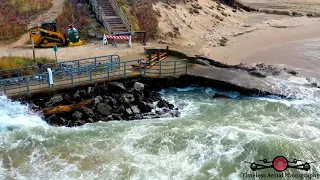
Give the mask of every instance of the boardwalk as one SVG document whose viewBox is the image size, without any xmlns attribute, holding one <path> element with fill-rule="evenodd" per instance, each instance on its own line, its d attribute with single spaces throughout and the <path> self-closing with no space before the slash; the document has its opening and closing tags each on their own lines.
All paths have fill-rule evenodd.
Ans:
<svg viewBox="0 0 320 180">
<path fill-rule="evenodd" d="M 49 85 L 48 80 L 48 73 L 38 74 L 29 76 L 25 76 L 7 79 L 0 80 L 1 85 L 0 87 L 2 91 L 10 97 L 29 95 L 40 93 L 53 91 L 65 89 L 102 82 L 124 78 L 131 77 L 140 76 L 157 77 L 174 76 L 178 76 L 187 73 L 187 60 L 168 60 L 162 61 L 156 65 L 149 69 L 144 69 L 143 66 L 136 68 L 132 68 L 131 64 L 137 63 L 135 60 L 133 61 L 127 61 L 115 63 L 106 64 L 102 65 L 86 67 L 79 69 L 75 68 L 71 70 L 61 71 L 57 71 L 53 76 L 53 85 Z M 19 82 L 19 84 L 12 85 L 8 83 L 13 81 Z M 84 69 L 87 71 L 79 71 Z"/>
</svg>

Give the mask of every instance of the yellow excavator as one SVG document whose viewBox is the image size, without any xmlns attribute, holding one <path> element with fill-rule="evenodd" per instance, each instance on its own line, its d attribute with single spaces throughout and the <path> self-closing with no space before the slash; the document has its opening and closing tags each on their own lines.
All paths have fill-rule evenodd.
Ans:
<svg viewBox="0 0 320 180">
<path fill-rule="evenodd" d="M 74 26 L 69 26 L 68 38 L 67 39 L 66 35 L 59 32 L 57 32 L 56 23 L 54 22 L 45 22 L 47 23 L 42 23 L 40 27 L 36 27 L 29 30 L 30 38 L 34 40 L 34 43 L 36 47 L 51 47 L 56 46 L 60 47 L 67 46 L 73 46 L 82 45 L 83 43 L 81 40 L 77 30 L 76 30 Z"/>
</svg>

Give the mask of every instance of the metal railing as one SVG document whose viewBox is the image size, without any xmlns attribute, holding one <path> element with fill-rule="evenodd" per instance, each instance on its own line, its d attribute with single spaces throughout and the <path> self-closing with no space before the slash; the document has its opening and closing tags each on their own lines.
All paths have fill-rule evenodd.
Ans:
<svg viewBox="0 0 320 180">
<path fill-rule="evenodd" d="M 139 60 L 134 60 L 122 62 L 115 62 L 98 65 L 86 66 L 79 66 L 79 68 L 74 68 L 67 70 L 63 69 L 59 69 L 53 73 L 53 83 L 51 86 L 49 83 L 49 76 L 47 72 L 44 72 L 40 74 L 31 75 L 5 79 L 0 79 L 0 88 L 5 94 L 9 96 L 20 95 L 29 95 L 33 93 L 41 92 L 46 91 L 51 91 L 61 89 L 65 89 L 77 86 L 91 84 L 111 80 L 117 78 L 125 78 L 135 76 L 149 76 L 153 77 L 176 76 L 188 73 L 187 72 L 188 63 L 187 60 L 167 60 L 161 61 L 155 65 L 150 68 L 147 68 L 147 64 L 143 64 L 142 61 L 144 59 L 137 59 Z M 131 65 L 136 64 L 136 67 Z M 10 82 L 16 82 L 15 84 Z"/>
<path fill-rule="evenodd" d="M 0 79 L 16 77 L 25 76 L 34 74 L 38 74 L 40 73 L 40 69 L 36 66 L 26 66 L 24 67 L 18 68 L 14 68 L 10 69 L 0 70 Z"/>
<path fill-rule="evenodd" d="M 100 56 L 89 58 L 85 58 L 74 60 L 72 60 L 60 62 L 49 63 L 42 65 L 41 70 L 41 72 L 46 72 L 47 68 L 51 68 L 53 71 L 57 71 L 68 70 L 76 68 L 78 69 L 84 67 L 101 65 L 102 64 L 107 64 L 116 62 L 120 62 L 120 58 L 119 55 L 114 54 L 112 55 L 104 56 Z"/>
<path fill-rule="evenodd" d="M 111 26 L 108 21 L 106 16 L 102 8 L 100 7 L 99 6 L 99 10 L 102 16 L 101 18 L 102 20 L 103 25 L 109 33 L 110 35 L 112 33 Z"/>
<path fill-rule="evenodd" d="M 113 0 L 109 0 L 116 13 L 119 15 L 122 21 L 128 30 L 129 31 L 131 32 L 132 31 L 132 27 L 129 23 L 128 17 L 123 11 L 121 7 L 121 6 L 118 5 L 117 2 L 116 2 Z"/>
</svg>

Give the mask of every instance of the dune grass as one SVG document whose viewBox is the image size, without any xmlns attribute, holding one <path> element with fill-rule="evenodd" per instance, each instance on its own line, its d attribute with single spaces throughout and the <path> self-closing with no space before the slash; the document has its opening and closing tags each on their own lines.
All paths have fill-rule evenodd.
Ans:
<svg viewBox="0 0 320 180">
<path fill-rule="evenodd" d="M 5 57 L 0 57 L 0 70 L 12 69 L 17 68 L 28 66 L 34 66 L 41 65 L 46 63 L 55 62 L 55 60 L 51 59 L 49 59 L 45 57 L 36 58 L 35 61 L 33 58 L 25 57 L 7 56 L 3 56 Z"/>
<path fill-rule="evenodd" d="M 4 41 L 12 39 L 16 39 L 23 34 L 27 32 L 27 25 L 34 17 L 42 12 L 51 8 L 53 4 L 52 4 L 51 0 L 0 0 L 1 7 L 0 10 L 0 41 Z"/>
<path fill-rule="evenodd" d="M 81 37 L 86 37 L 87 35 L 86 31 L 83 30 L 86 28 L 83 28 L 91 22 L 90 18 L 86 16 L 88 15 L 87 12 L 88 6 L 86 5 L 81 9 L 77 9 L 76 6 L 77 3 L 81 1 L 79 0 L 75 0 L 75 1 L 71 6 L 68 1 L 69 0 L 66 0 L 64 3 L 63 9 L 61 14 L 60 14 L 56 20 L 58 32 L 65 33 L 69 25 L 73 24 L 75 25 L 77 29 L 81 31 L 80 33 Z"/>
</svg>

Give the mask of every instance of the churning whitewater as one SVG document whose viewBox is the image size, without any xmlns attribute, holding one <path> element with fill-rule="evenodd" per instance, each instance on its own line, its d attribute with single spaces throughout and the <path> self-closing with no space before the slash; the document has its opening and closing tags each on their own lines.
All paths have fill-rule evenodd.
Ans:
<svg viewBox="0 0 320 180">
<path fill-rule="evenodd" d="M 250 164 L 246 163 L 282 155 L 291 158 L 301 159 L 307 161 L 317 161 L 320 157 L 319 151 L 320 147 L 320 104 L 315 100 L 288 100 L 274 97 L 264 98 L 242 96 L 236 92 L 218 92 L 232 97 L 228 98 L 211 99 L 217 90 L 210 88 L 194 87 L 179 89 L 167 89 L 160 91 L 166 99 L 177 106 L 182 112 L 182 116 L 178 118 L 152 119 L 137 121 L 120 121 L 95 123 L 73 128 L 59 127 L 50 127 L 36 114 L 28 111 L 28 107 L 17 102 L 13 102 L 2 96 L 0 100 L 0 151 L 1 155 L 0 168 L 0 179 L 126 179 L 182 179 L 233 179 L 244 179 L 242 173 L 253 173 L 250 168 Z M 320 173 L 320 164 L 311 164 L 311 170 L 307 173 Z M 298 173 L 301 171 L 289 169 L 285 172 Z M 266 173 L 274 173 L 274 169 L 260 171 Z"/>
</svg>

